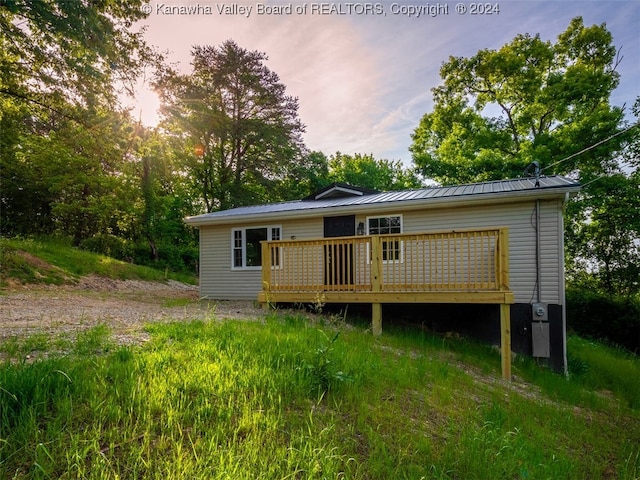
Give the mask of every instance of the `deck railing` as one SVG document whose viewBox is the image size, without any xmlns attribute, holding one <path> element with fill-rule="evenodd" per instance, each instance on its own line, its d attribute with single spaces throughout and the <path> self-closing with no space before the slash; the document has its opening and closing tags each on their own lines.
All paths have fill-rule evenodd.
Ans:
<svg viewBox="0 0 640 480">
<path fill-rule="evenodd" d="M 361 292 L 432 292 L 505 291 L 509 290 L 508 255 L 508 232 L 506 227 L 411 234 L 399 234 L 327 238 L 311 240 L 293 240 L 267 241 L 262 243 L 262 278 L 264 294 L 324 292 L 356 293 Z"/>
<path fill-rule="evenodd" d="M 508 233 L 507 227 L 412 234 L 399 234 L 329 238 L 313 240 L 262 241 L 262 289 L 257 298 L 267 309 L 271 303 L 284 302 L 370 303 L 372 307 L 372 331 L 375 336 L 382 333 L 382 303 L 488 303 L 500 305 L 502 375 L 505 380 L 511 379 L 510 303 L 514 303 L 514 294 L 509 290 Z"/>
</svg>

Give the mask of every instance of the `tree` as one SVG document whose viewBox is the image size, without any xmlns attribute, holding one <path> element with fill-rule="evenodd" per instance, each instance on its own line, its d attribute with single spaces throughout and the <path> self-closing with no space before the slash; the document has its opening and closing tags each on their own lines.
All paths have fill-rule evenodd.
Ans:
<svg viewBox="0 0 640 480">
<path fill-rule="evenodd" d="M 136 202 L 130 212 L 129 231 L 125 232 L 127 238 L 138 245 L 145 241 L 149 248 L 149 258 L 155 265 L 168 252 L 184 252 L 197 245 L 194 229 L 186 226 L 183 219 L 196 211 L 193 201 L 193 193 L 186 183 L 187 176 L 181 168 L 168 138 L 157 131 L 138 125 L 135 131 L 135 146 L 125 175 L 134 186 Z M 184 262 L 174 259 L 166 259 L 174 269 L 184 268 Z"/>
<path fill-rule="evenodd" d="M 329 159 L 328 183 L 335 182 L 342 182 L 361 187 L 385 191 L 419 188 L 423 185 L 413 171 L 404 168 L 400 161 L 391 161 L 384 159 L 376 159 L 371 155 L 356 154 L 352 156 L 338 152 Z"/>
<path fill-rule="evenodd" d="M 612 296 L 618 295 L 631 296 L 640 292 L 640 219 L 638 215 L 640 211 L 640 173 L 636 171 L 629 175 L 622 172 L 600 178 L 587 188 L 568 207 L 567 236 L 566 241 L 568 257 L 567 271 L 571 280 L 578 284 L 586 281 L 600 291 Z M 590 277 L 594 282 L 589 282 Z"/>
<path fill-rule="evenodd" d="M 55 0 L 30 1 L 26 0 L 0 1 L 0 167 L 2 226 L 4 233 L 49 233 L 58 229 L 73 234 L 77 241 L 95 229 L 103 227 L 104 216 L 98 224 L 95 220 L 99 210 L 111 211 L 110 201 L 98 199 L 100 192 L 114 192 L 115 178 L 112 171 L 104 175 L 118 158 L 104 158 L 120 148 L 121 137 L 112 137 L 123 117 L 112 108 L 116 101 L 115 83 L 126 85 L 135 79 L 146 61 L 154 58 L 142 40 L 141 33 L 132 33 L 131 28 L 134 22 L 144 17 L 140 0 L 128 2 L 98 2 Z M 99 145 L 101 138 L 113 140 L 112 144 Z"/>
<path fill-rule="evenodd" d="M 472 58 L 452 57 L 440 68 L 444 84 L 433 89 L 435 103 L 434 111 L 425 115 L 413 135 L 411 149 L 415 164 L 425 176 L 442 183 L 469 182 L 520 176 L 530 162 L 537 160 L 546 173 L 562 173 L 577 172 L 603 173 L 611 165 L 612 153 L 619 149 L 621 139 L 609 142 L 585 154 L 560 163 L 555 162 L 616 133 L 623 119 L 623 108 L 609 106 L 609 96 L 620 80 L 616 68 L 618 59 L 611 35 L 604 24 L 585 27 L 579 16 L 573 19 L 565 32 L 559 35 L 555 44 L 527 34 L 519 35 L 511 42 L 496 50 L 481 50 Z"/>
<path fill-rule="evenodd" d="M 577 284 L 586 283 L 610 296 L 621 295 L 628 297 L 640 293 L 640 199 L 640 123 L 636 123 L 619 133 L 624 142 L 619 153 L 619 168 L 588 180 L 580 193 L 567 207 L 567 233 L 565 243 L 567 247 L 567 269 L 571 279 Z M 633 109 L 636 119 L 640 119 L 640 98 L 637 98 Z"/>
<path fill-rule="evenodd" d="M 328 159 L 322 152 L 314 151 L 305 154 L 300 162 L 291 162 L 286 166 L 287 170 L 281 181 L 271 191 L 269 198 L 270 201 L 282 201 L 299 199 L 307 196 L 330 184 Z"/>
<path fill-rule="evenodd" d="M 531 162 L 538 162 L 544 174 L 570 175 L 584 185 L 581 193 L 566 207 L 566 238 L 568 271 L 574 280 L 587 275 L 603 292 L 633 294 L 640 290 L 637 279 L 640 271 L 640 230 L 638 226 L 638 176 L 639 128 L 630 128 L 624 120 L 624 108 L 610 105 L 610 94 L 618 84 L 619 74 L 615 71 L 620 59 L 605 25 L 584 26 L 582 18 L 573 19 L 555 43 L 541 40 L 540 36 L 521 35 L 497 50 L 481 50 L 472 58 L 452 57 L 441 67 L 443 84 L 433 89 L 435 103 L 433 111 L 425 115 L 414 132 L 411 149 L 416 166 L 427 177 L 442 183 L 458 183 L 520 177 Z M 640 103 L 636 102 L 634 110 L 637 116 Z"/>
<path fill-rule="evenodd" d="M 160 72 L 155 82 L 163 103 L 162 111 L 167 119 L 165 127 L 174 134 L 182 150 L 188 170 L 198 189 L 207 212 L 265 201 L 289 173 L 300 172 L 299 164 L 308 159 L 301 136 L 305 128 L 297 116 L 298 103 L 296 99 L 287 95 L 278 75 L 268 69 L 264 63 L 267 59 L 265 53 L 245 50 L 229 39 L 219 47 L 208 46 L 194 47 L 191 75 L 181 75 L 168 67 Z"/>
<path fill-rule="evenodd" d="M 103 110 L 90 115 L 78 111 L 73 114 L 82 120 L 82 124 L 65 117 L 51 119 L 54 125 L 42 125 L 43 135 L 28 134 L 21 138 L 15 156 L 14 168 L 3 171 L 3 202 L 8 199 L 11 217 L 16 217 L 39 224 L 44 224 L 47 229 L 37 230 L 21 221 L 21 226 L 27 230 L 11 232 L 27 234 L 31 233 L 54 232 L 72 236 L 76 245 L 93 234 L 119 230 L 118 223 L 123 211 L 129 208 L 131 199 L 121 173 L 130 148 L 131 130 L 127 115 Z M 28 210 L 34 201 L 28 198 L 31 194 L 41 196 L 44 203 L 36 212 Z"/>
<path fill-rule="evenodd" d="M 142 38 L 142 32 L 132 33 L 132 24 L 146 16 L 141 8 L 142 0 L 123 2 L 104 1 L 100 2 L 57 0 L 12 0 L 0 2 L 0 96 L 28 101 L 32 106 L 47 109 L 58 109 L 61 103 L 70 103 L 87 107 L 93 107 L 102 100 L 114 101 L 113 88 L 115 81 L 125 85 L 134 81 L 147 60 L 152 57 Z"/>
</svg>

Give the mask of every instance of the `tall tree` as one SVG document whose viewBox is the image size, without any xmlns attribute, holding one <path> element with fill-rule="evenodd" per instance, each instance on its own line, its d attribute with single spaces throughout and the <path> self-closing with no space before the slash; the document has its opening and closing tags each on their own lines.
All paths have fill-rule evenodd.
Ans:
<svg viewBox="0 0 640 480">
<path fill-rule="evenodd" d="M 607 294 L 628 296 L 640 293 L 640 200 L 640 116 L 640 98 L 638 98 L 633 108 L 637 123 L 620 133 L 623 143 L 619 156 L 620 164 L 618 168 L 587 181 L 581 192 L 567 207 L 567 233 L 566 237 L 568 274 L 575 283 L 586 281 Z"/>
<path fill-rule="evenodd" d="M 129 230 L 125 233 L 126 237 L 139 245 L 142 241 L 148 245 L 149 259 L 157 263 L 164 251 L 174 251 L 186 246 L 197 245 L 194 230 L 186 226 L 183 219 L 197 211 L 193 203 L 194 197 L 193 192 L 187 184 L 188 175 L 180 166 L 168 137 L 155 130 L 138 125 L 135 130 L 134 147 L 131 156 L 131 161 L 127 164 L 124 175 L 134 186 L 134 195 L 135 201 L 130 210 Z"/>
<path fill-rule="evenodd" d="M 94 234 L 111 230 L 117 232 L 120 218 L 129 207 L 130 196 L 124 192 L 128 188 L 121 176 L 123 165 L 129 154 L 131 130 L 127 115 L 108 111 L 100 111 L 90 115 L 85 111 L 76 111 L 73 115 L 80 119 L 81 123 L 64 117 L 55 119 L 55 125 L 49 125 L 43 135 L 32 134 L 22 137 L 15 159 L 19 169 L 13 171 L 15 177 L 9 178 L 3 186 L 7 188 L 7 193 L 16 192 L 15 199 L 23 199 L 21 179 L 41 178 L 37 183 L 28 184 L 28 189 L 46 199 L 48 216 L 40 220 L 48 223 L 53 231 L 74 237 L 75 244 Z M 28 218 L 37 218 L 38 212 L 25 211 L 25 204 L 14 204 Z M 36 231 L 25 231 L 15 233 L 40 233 Z"/>
<path fill-rule="evenodd" d="M 609 142 L 585 154 L 557 164 L 555 162 L 616 133 L 623 119 L 623 109 L 609 105 L 610 93 L 618 85 L 619 75 L 616 71 L 618 59 L 611 35 L 604 24 L 585 27 L 581 17 L 573 19 L 565 32 L 561 33 L 555 43 L 542 40 L 539 35 L 520 34 L 511 42 L 496 50 L 481 50 L 471 58 L 451 57 L 441 68 L 443 84 L 433 89 L 435 104 L 433 112 L 425 114 L 413 135 L 412 151 L 415 164 L 425 176 L 442 183 L 466 182 L 519 176 L 530 162 L 537 160 L 546 173 L 590 172 L 601 173 L 611 166 L 612 155 L 619 147 L 621 139 Z"/>
<path fill-rule="evenodd" d="M 344 182 L 352 185 L 384 191 L 417 188 L 423 186 L 416 174 L 411 170 L 404 167 L 400 161 L 391 161 L 384 159 L 376 159 L 371 155 L 356 154 L 352 156 L 338 152 L 329 159 L 329 167 L 328 178 L 329 182 Z"/>
<path fill-rule="evenodd" d="M 640 216 L 640 172 L 637 170 L 629 175 L 622 172 L 600 178 L 582 192 L 576 200 L 568 206 L 569 211 L 566 243 L 568 256 L 567 269 L 571 280 L 578 284 L 590 278 L 591 284 L 607 294 L 628 296 L 640 293 Z"/>
<path fill-rule="evenodd" d="M 95 2 L 83 0 L 13 0 L 0 2 L 0 96 L 15 98 L 49 109 L 56 109 L 61 101 L 89 107 L 104 99 L 113 100 L 113 86 L 116 81 L 124 85 L 134 81 L 145 62 L 152 57 L 142 38 L 142 32 L 133 32 L 132 24 L 146 16 L 141 8 L 142 0 L 122 2 L 107 1 Z"/>
<path fill-rule="evenodd" d="M 112 169 L 117 158 L 104 158 L 119 151 L 122 137 L 113 138 L 112 133 L 120 129 L 124 118 L 113 110 L 116 103 L 116 84 L 125 86 L 135 79 L 146 61 L 155 59 L 143 42 L 142 33 L 132 33 L 133 23 L 144 17 L 141 0 L 131 2 L 46 0 L 14 0 L 0 2 L 0 158 L 0 204 L 3 233 L 40 233 L 61 229 L 68 233 L 72 230 L 77 242 L 104 222 L 95 222 L 99 209 L 110 210 L 109 201 L 102 202 L 98 197 L 100 191 L 114 192 L 113 183 L 118 181 Z M 99 145 L 102 138 L 113 140 L 111 144 Z"/>
<path fill-rule="evenodd" d="M 222 209 L 264 201 L 288 173 L 300 172 L 290 166 L 308 159 L 301 136 L 305 128 L 297 116 L 298 104 L 297 99 L 287 95 L 278 75 L 265 66 L 266 57 L 265 53 L 245 50 L 229 39 L 219 47 L 197 46 L 193 48 L 192 74 L 182 75 L 168 68 L 160 73 L 155 83 L 163 103 L 162 111 L 167 119 L 165 126 L 174 133 L 182 146 L 190 174 L 197 186 L 207 211 Z"/>
<path fill-rule="evenodd" d="M 640 271 L 639 231 L 635 212 L 638 208 L 638 127 L 630 129 L 624 118 L 624 107 L 612 106 L 609 97 L 620 81 L 616 68 L 621 60 L 605 25 L 584 26 L 582 18 L 576 17 L 554 43 L 527 34 L 519 35 L 511 42 L 496 50 L 481 50 L 471 58 L 451 57 L 441 68 L 443 84 L 433 89 L 435 103 L 433 111 L 425 115 L 414 132 L 411 149 L 416 166 L 427 177 L 442 183 L 460 183 L 522 176 L 527 165 L 534 161 L 538 162 L 544 174 L 563 174 L 578 179 L 584 186 L 580 194 L 567 208 L 567 265 L 574 279 L 586 274 L 608 293 L 636 293 L 639 289 L 636 272 Z M 622 159 L 627 160 L 627 168 L 623 168 Z"/>
</svg>

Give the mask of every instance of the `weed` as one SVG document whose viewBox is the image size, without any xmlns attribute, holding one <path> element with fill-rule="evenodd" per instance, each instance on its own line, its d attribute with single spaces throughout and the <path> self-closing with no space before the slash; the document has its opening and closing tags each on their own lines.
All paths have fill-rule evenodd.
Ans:
<svg viewBox="0 0 640 480">
<path fill-rule="evenodd" d="M 321 314 L 326 304 L 326 298 L 324 292 L 320 292 L 316 293 L 314 301 L 311 305 L 312 311 L 317 314 Z"/>
<path fill-rule="evenodd" d="M 321 345 L 316 348 L 310 358 L 302 358 L 300 365 L 296 368 L 304 373 L 303 374 L 309 384 L 310 390 L 315 394 L 319 396 L 326 394 L 329 390 L 334 389 L 339 385 L 354 380 L 349 375 L 338 369 L 333 346 L 338 339 L 340 332 L 336 332 L 331 339 L 326 332 L 322 330 L 318 330 L 321 337 Z"/>
</svg>

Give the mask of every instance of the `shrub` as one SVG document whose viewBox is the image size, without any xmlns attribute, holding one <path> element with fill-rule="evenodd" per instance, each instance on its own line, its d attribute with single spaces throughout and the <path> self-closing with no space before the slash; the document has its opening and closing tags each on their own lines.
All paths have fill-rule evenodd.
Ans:
<svg viewBox="0 0 640 480">
<path fill-rule="evenodd" d="M 111 257 L 120 260 L 131 260 L 131 252 L 126 240 L 111 234 L 99 234 L 83 240 L 80 244 L 80 248 L 89 251 Z"/>
<path fill-rule="evenodd" d="M 567 289 L 566 295 L 567 309 L 567 319 L 568 327 L 580 335 L 597 339 L 616 344 L 636 353 L 640 353 L 640 300 L 632 297 L 613 297 L 593 290 L 578 286 L 574 286 Z"/>
</svg>

